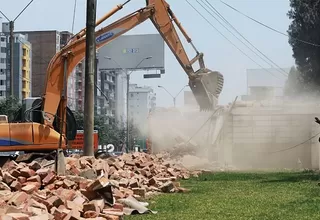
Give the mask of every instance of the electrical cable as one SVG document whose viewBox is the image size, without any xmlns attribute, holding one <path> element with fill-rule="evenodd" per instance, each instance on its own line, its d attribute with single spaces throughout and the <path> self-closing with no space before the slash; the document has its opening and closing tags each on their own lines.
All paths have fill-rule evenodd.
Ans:
<svg viewBox="0 0 320 220">
<path fill-rule="evenodd" d="M 247 15 L 230 5 L 220 0 L 223 4 L 232 9 L 240 14 L 257 23 L 277 33 L 285 36 L 289 37 L 289 35 L 284 33 L 261 22 Z M 300 42 L 313 46 L 320 47 L 320 45 L 318 44 L 317 44 L 307 41 L 297 38 L 293 37 L 292 37 L 291 38 L 293 39 Z"/>
<path fill-rule="evenodd" d="M 265 59 L 255 51 L 247 45 L 238 37 L 231 31 L 220 21 L 205 7 L 197 0 L 197 3 L 204 9 L 217 21 L 228 31 L 244 45 L 256 55 L 265 62 L 269 64 L 273 69 L 274 67 L 270 62 Z M 284 73 L 279 70 L 278 70 L 280 73 L 287 77 L 289 75 L 285 75 Z M 274 76 L 276 75 L 271 74 Z M 203 3 L 205 4 L 204 1 Z"/>
<path fill-rule="evenodd" d="M 27 9 L 34 0 L 31 0 L 20 12 L 15 18 L 13 21 L 14 21 Z"/>
<path fill-rule="evenodd" d="M 284 70 L 272 60 L 267 56 L 260 50 L 255 46 L 234 27 L 219 11 L 207 0 L 202 0 L 202 1 L 205 5 L 207 2 L 207 7 L 208 5 L 210 9 L 211 7 L 211 11 L 217 15 L 221 19 L 226 23 L 235 31 L 248 43 L 255 49 L 264 57 L 269 61 L 272 63 L 273 64 L 271 64 L 263 59 L 266 63 L 267 63 L 272 67 L 276 66 L 279 69 L 277 69 L 281 74 L 285 74 L 285 76 L 288 76 L 290 74 Z M 258 56 L 262 59 L 259 55 Z M 217 20 L 216 17 L 215 19 Z M 248 48 L 251 50 L 249 47 Z M 254 53 L 257 55 L 255 52 Z"/>
<path fill-rule="evenodd" d="M 75 20 L 76 10 L 77 4 L 77 0 L 75 0 L 74 4 L 73 13 L 72 28 L 71 32 L 73 35 L 74 29 Z"/>
<path fill-rule="evenodd" d="M 286 151 L 296 148 L 302 145 L 316 137 L 320 134 L 320 132 L 314 135 L 308 139 L 298 144 L 291 147 L 279 150 L 278 151 L 268 152 L 266 153 L 272 154 Z"/>
<path fill-rule="evenodd" d="M 214 29 L 224 38 L 237 49 L 244 55 L 257 65 L 264 70 L 269 73 L 276 78 L 280 79 L 279 77 L 275 76 L 272 72 L 268 70 L 263 67 L 257 62 L 248 55 L 235 44 L 229 39 L 213 25 L 210 21 L 197 10 L 188 0 L 184 0 L 203 18 L 213 29 Z"/>
<path fill-rule="evenodd" d="M 200 127 L 189 139 L 185 144 L 187 145 L 195 136 L 196 135 L 197 135 L 200 130 L 209 122 L 218 111 L 223 109 L 223 107 L 218 107 L 208 118 Z"/>
</svg>

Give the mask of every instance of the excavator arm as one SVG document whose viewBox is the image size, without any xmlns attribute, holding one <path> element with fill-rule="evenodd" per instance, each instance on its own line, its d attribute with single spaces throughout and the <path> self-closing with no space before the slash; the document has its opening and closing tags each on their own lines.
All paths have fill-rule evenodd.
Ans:
<svg viewBox="0 0 320 220">
<path fill-rule="evenodd" d="M 96 32 L 96 48 L 98 49 L 147 20 L 150 19 L 169 47 L 182 67 L 189 77 L 189 84 L 201 109 L 212 109 L 215 105 L 223 85 L 223 76 L 218 72 L 214 72 L 206 69 L 203 60 L 203 54 L 196 51 L 196 57 L 190 60 L 187 55 L 176 31 L 173 22 L 175 22 L 187 40 L 194 47 L 190 39 L 169 7 L 165 0 L 147 0 L 147 6 L 136 11 L 128 15 L 97 31 Z M 43 119 L 43 123 L 51 127 L 57 110 L 61 112 L 66 106 L 67 98 L 62 98 L 62 93 L 65 92 L 64 84 L 77 64 L 85 57 L 86 40 L 84 34 L 84 29 L 59 52 L 52 58 L 47 70 L 47 77 L 44 95 L 42 105 Z M 200 70 L 193 71 L 192 64 L 199 60 Z M 101 19 L 96 23 L 102 23 Z M 112 10 L 112 15 L 116 12 Z M 105 19 L 110 16 L 104 16 Z"/>
</svg>

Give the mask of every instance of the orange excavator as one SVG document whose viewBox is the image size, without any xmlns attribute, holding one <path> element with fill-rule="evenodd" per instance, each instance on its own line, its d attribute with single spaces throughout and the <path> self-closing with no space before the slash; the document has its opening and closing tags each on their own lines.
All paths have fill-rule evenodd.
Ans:
<svg viewBox="0 0 320 220">
<path fill-rule="evenodd" d="M 72 142 L 76 135 L 76 122 L 71 110 L 67 106 L 67 93 L 66 83 L 70 74 L 77 64 L 83 60 L 85 56 L 86 41 L 85 28 L 77 34 L 73 36 L 66 46 L 65 46 L 54 56 L 49 64 L 47 71 L 47 75 L 44 96 L 37 98 L 27 98 L 14 121 L 10 123 L 4 122 L 0 122 L 0 146 L 2 152 L 7 151 L 42 152 L 53 151 L 61 147 L 66 150 L 68 144 Z M 212 71 L 206 68 L 203 59 L 203 54 L 198 51 L 165 0 L 146 0 L 146 6 L 96 31 L 96 49 L 98 49 L 147 20 L 150 19 L 174 55 L 189 78 L 189 85 L 199 105 L 201 110 L 213 109 L 217 103 L 218 98 L 223 86 L 223 75 L 216 71 Z M 190 60 L 187 55 L 176 31 L 174 24 L 178 27 L 187 40 L 195 50 L 196 54 L 194 58 Z M 96 22 L 97 26 L 123 8 L 126 3 L 117 6 L 111 11 Z M 195 71 L 192 66 L 198 60 L 200 68 Z"/>
</svg>

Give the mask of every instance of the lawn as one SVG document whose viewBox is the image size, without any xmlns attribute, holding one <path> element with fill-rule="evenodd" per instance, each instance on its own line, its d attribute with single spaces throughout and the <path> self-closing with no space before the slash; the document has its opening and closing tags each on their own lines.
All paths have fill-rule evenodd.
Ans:
<svg viewBox="0 0 320 220">
<path fill-rule="evenodd" d="M 295 220 L 311 220 L 320 219 L 320 186 L 318 186 L 319 174 L 309 171 L 307 172 L 257 173 L 231 173 L 203 174 L 197 179 L 192 179 L 182 182 L 182 186 L 191 189 L 190 193 L 180 194 L 167 194 L 158 196 L 149 201 L 151 209 L 159 212 L 154 215 L 152 214 L 131 216 L 124 218 L 130 220 L 151 219 L 176 220 L 174 219 L 185 220 L 193 219 L 200 220 L 263 220 L 267 219 L 274 220 L 282 220 L 286 219 Z"/>
</svg>

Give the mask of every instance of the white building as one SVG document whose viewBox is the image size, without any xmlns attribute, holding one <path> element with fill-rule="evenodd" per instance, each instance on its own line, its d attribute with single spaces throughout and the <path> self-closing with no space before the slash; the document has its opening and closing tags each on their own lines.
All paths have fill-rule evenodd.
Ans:
<svg viewBox="0 0 320 220">
<path fill-rule="evenodd" d="M 242 101 L 257 100 L 263 100 L 278 99 L 283 97 L 283 92 L 288 76 L 287 76 L 291 68 L 269 68 L 267 69 L 247 69 L 247 95 L 242 96 Z"/>
<path fill-rule="evenodd" d="M 2 99 L 6 97 L 6 82 L 7 64 L 6 66 L 7 60 L 7 39 L 7 35 L 6 37 L 1 31 L 0 29 L 0 99 Z"/>
<path fill-rule="evenodd" d="M 135 125 L 139 128 L 142 133 L 147 130 L 147 119 L 150 112 L 152 110 L 156 107 L 156 95 L 151 87 L 149 87 L 145 86 L 141 87 L 136 84 L 130 84 L 129 89 L 129 118 L 130 122 L 132 120 Z"/>
<path fill-rule="evenodd" d="M 127 116 L 126 107 L 127 101 L 126 97 L 127 99 L 126 91 L 127 93 L 127 75 L 126 71 L 119 70 L 117 71 L 116 88 L 116 103 L 115 101 L 116 107 L 116 117 L 117 121 L 124 125 L 125 125 L 126 120 Z"/>
</svg>

